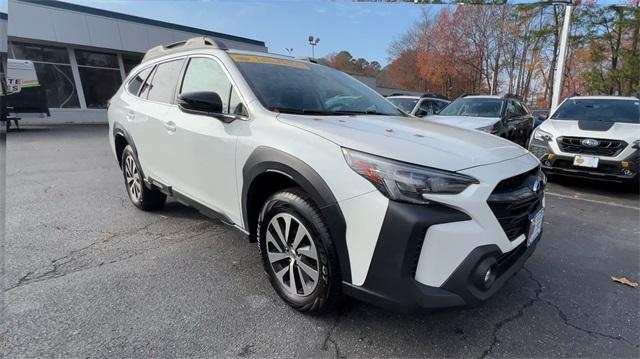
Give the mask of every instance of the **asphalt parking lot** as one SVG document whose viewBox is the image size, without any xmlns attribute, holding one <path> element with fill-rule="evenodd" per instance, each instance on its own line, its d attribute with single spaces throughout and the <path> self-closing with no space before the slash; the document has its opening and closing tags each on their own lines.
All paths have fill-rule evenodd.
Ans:
<svg viewBox="0 0 640 359">
<path fill-rule="evenodd" d="M 352 357 L 619 357 L 636 358 L 640 356 L 640 290 L 611 282 L 610 276 L 623 276 L 640 281 L 640 198 L 638 193 L 618 186 L 575 181 L 548 184 L 544 237 L 525 267 L 492 300 L 474 309 L 417 315 L 398 314 L 351 300 L 337 313 L 319 318 L 299 314 L 282 303 L 270 286 L 262 270 L 256 245 L 238 239 L 223 225 L 173 201 L 162 212 L 146 213 L 135 209 L 128 201 L 119 170 L 107 144 L 107 126 L 30 127 L 8 134 L 5 315 L 0 333 L 2 349 L 7 357 Z"/>
</svg>

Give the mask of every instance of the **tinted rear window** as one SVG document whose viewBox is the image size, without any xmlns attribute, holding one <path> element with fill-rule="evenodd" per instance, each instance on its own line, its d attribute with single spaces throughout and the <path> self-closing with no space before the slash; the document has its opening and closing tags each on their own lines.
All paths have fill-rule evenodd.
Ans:
<svg viewBox="0 0 640 359">
<path fill-rule="evenodd" d="M 601 121 L 608 122 L 640 123 L 640 100 L 597 99 L 576 99 L 565 101 L 552 116 L 552 119 L 559 120 Z"/>
</svg>

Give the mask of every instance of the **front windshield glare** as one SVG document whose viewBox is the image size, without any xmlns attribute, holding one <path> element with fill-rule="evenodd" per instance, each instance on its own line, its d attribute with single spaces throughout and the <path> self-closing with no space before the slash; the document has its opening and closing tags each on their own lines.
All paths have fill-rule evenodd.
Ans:
<svg viewBox="0 0 640 359">
<path fill-rule="evenodd" d="M 569 120 L 592 121 L 616 122 L 631 123 L 640 123 L 640 101 L 636 100 L 593 99 L 569 99 L 561 105 L 551 118 L 555 120 Z"/>
<path fill-rule="evenodd" d="M 233 59 L 263 106 L 270 110 L 285 113 L 320 115 L 342 115 L 369 114 L 402 116 L 403 114 L 390 103 L 367 86 L 343 73 L 317 64 L 263 56 L 232 54 Z"/>
<path fill-rule="evenodd" d="M 438 115 L 449 116 L 488 117 L 500 117 L 503 102 L 501 99 L 485 98 L 461 98 L 454 101 L 444 108 Z"/>
</svg>

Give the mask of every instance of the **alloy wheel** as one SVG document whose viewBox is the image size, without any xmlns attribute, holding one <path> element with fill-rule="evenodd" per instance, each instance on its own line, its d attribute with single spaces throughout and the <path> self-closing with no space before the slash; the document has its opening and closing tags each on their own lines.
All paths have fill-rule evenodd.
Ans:
<svg viewBox="0 0 640 359">
<path fill-rule="evenodd" d="M 308 296 L 314 291 L 318 284 L 319 276 L 319 269 L 318 252 L 309 232 L 302 222 L 291 214 L 281 213 L 273 217 L 268 224 L 266 232 L 266 248 L 269 261 L 275 275 L 279 282 L 290 294 L 298 296 Z"/>
<path fill-rule="evenodd" d="M 142 185 L 140 175 L 135 161 L 132 155 L 128 155 L 125 160 L 125 178 L 127 186 L 128 192 L 133 200 L 140 201 L 141 197 Z"/>
</svg>

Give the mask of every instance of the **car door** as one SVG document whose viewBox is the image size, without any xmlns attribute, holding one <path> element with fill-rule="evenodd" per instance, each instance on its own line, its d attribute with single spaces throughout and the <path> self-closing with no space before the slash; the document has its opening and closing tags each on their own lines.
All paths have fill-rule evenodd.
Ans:
<svg viewBox="0 0 640 359">
<path fill-rule="evenodd" d="M 175 167 L 177 178 L 174 185 L 175 190 L 225 216 L 235 223 L 241 223 L 241 213 L 235 166 L 236 141 L 239 134 L 246 133 L 248 124 L 246 109 L 241 98 L 222 63 L 212 56 L 196 56 L 190 58 L 186 66 L 178 92 L 182 93 L 204 91 L 216 92 L 221 98 L 223 105 L 223 113 L 238 115 L 239 119 L 227 124 L 214 116 L 188 113 L 174 107 L 170 113 L 175 122 L 176 128 L 171 144 L 175 157 L 179 159 Z"/>
<path fill-rule="evenodd" d="M 146 176 L 169 186 L 173 184 L 176 179 L 175 174 L 175 163 L 178 159 L 169 144 L 175 130 L 175 124 L 171 116 L 170 110 L 176 108 L 175 99 L 176 86 L 185 58 L 177 58 L 168 60 L 157 64 L 153 72 L 140 91 L 139 118 L 136 120 L 139 128 L 135 135 L 134 139 L 143 170 Z"/>
</svg>

